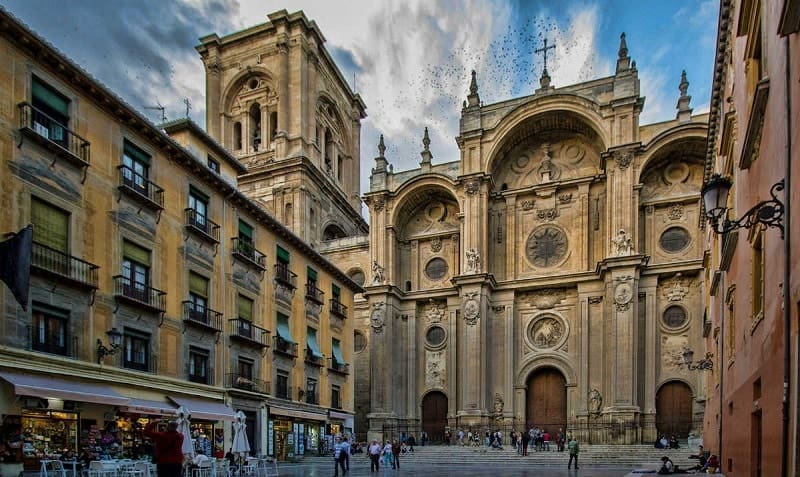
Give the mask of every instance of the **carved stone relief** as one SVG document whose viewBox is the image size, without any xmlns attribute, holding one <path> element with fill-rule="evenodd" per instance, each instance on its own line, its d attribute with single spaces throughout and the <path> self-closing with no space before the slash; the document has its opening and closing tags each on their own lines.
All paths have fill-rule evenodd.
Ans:
<svg viewBox="0 0 800 477">
<path fill-rule="evenodd" d="M 429 305 L 425 313 L 426 317 L 430 323 L 440 323 L 445 316 L 446 308 L 438 304 L 431 299 L 429 301 Z"/>
<path fill-rule="evenodd" d="M 440 388 L 445 386 L 446 364 L 444 357 L 444 351 L 426 351 L 426 379 L 425 384 L 427 388 Z"/>
<path fill-rule="evenodd" d="M 669 219 L 674 221 L 682 219 L 684 215 L 684 206 L 681 204 L 673 204 L 669 209 L 668 215 L 667 215 Z"/>
<path fill-rule="evenodd" d="M 601 413 L 603 400 L 602 396 L 598 390 L 595 388 L 588 392 L 588 397 L 587 408 L 589 413 L 597 415 Z"/>
<path fill-rule="evenodd" d="M 614 288 L 614 300 L 618 311 L 628 311 L 633 297 L 633 291 L 632 287 L 633 277 L 629 276 L 622 276 L 624 277 L 619 277 L 614 280 L 616 284 Z"/>
<path fill-rule="evenodd" d="M 373 303 L 372 307 L 372 311 L 370 317 L 371 326 L 373 330 L 376 334 L 382 333 L 385 323 L 385 318 L 386 312 L 385 307 L 385 303 L 381 302 Z"/>
<path fill-rule="evenodd" d="M 661 341 L 661 361 L 666 368 L 679 369 L 684 365 L 683 356 L 683 350 L 686 344 L 686 338 L 679 336 L 671 336 L 663 335 Z"/>
<path fill-rule="evenodd" d="M 568 248 L 568 243 L 566 234 L 558 227 L 550 225 L 544 225 L 534 230 L 530 235 L 526 244 L 526 254 L 531 263 L 536 266 L 544 268 L 557 265 L 566 256 Z"/>
<path fill-rule="evenodd" d="M 442 241 L 440 237 L 435 237 L 431 242 L 431 251 L 435 253 L 440 251 L 442 248 Z"/>
<path fill-rule="evenodd" d="M 470 180 L 465 183 L 465 190 L 468 195 L 473 195 L 479 191 L 480 187 L 480 183 L 478 180 L 474 179 Z"/>
<path fill-rule="evenodd" d="M 531 210 L 533 209 L 535 205 L 535 201 L 531 199 L 527 199 L 522 201 L 521 202 L 521 208 L 524 210 Z"/>
<path fill-rule="evenodd" d="M 566 290 L 562 288 L 549 288 L 545 289 L 535 290 L 529 293 L 527 297 L 531 305 L 539 309 L 551 309 L 562 302 L 566 297 Z"/>
<path fill-rule="evenodd" d="M 683 300 L 689 292 L 689 288 L 686 286 L 688 281 L 682 278 L 682 273 L 677 273 L 674 277 L 664 283 L 663 294 L 664 299 L 671 301 L 678 302 Z"/>
<path fill-rule="evenodd" d="M 536 211 L 537 218 L 541 221 L 545 221 L 549 222 L 554 220 L 560 215 L 557 207 L 549 209 L 541 209 Z"/>
<path fill-rule="evenodd" d="M 480 314 L 480 304 L 476 298 L 477 293 L 475 292 L 464 293 L 465 300 L 463 305 L 465 322 L 469 325 L 475 325 Z"/>
<path fill-rule="evenodd" d="M 534 320 L 531 324 L 529 330 L 530 340 L 536 348 L 543 349 L 548 349 L 555 348 L 562 340 L 565 336 L 565 325 L 561 319 L 553 315 L 545 315 Z"/>
</svg>

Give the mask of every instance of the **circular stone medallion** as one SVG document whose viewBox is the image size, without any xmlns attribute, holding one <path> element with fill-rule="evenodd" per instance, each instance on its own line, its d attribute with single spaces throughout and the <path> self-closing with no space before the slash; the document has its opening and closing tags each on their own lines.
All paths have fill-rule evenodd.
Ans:
<svg viewBox="0 0 800 477">
<path fill-rule="evenodd" d="M 535 229 L 530 235 L 526 243 L 526 254 L 531 263 L 538 267 L 545 268 L 554 266 L 561 262 L 567 253 L 568 247 L 568 243 L 566 235 L 560 228 L 550 225 L 546 225 Z"/>
</svg>

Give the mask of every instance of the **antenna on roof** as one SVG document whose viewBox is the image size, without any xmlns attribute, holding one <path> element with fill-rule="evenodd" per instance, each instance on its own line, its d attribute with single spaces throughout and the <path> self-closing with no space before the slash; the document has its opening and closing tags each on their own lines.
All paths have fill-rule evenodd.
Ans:
<svg viewBox="0 0 800 477">
<path fill-rule="evenodd" d="M 188 98 L 184 98 L 183 102 L 186 106 L 186 117 L 189 118 L 189 112 L 191 109 L 191 103 L 189 99 Z"/>
<path fill-rule="evenodd" d="M 165 107 L 161 105 L 160 101 L 157 101 L 157 106 L 145 106 L 144 109 L 151 110 L 156 110 L 160 111 L 161 115 L 161 123 L 165 123 L 167 118 L 166 119 L 165 112 Z"/>
</svg>

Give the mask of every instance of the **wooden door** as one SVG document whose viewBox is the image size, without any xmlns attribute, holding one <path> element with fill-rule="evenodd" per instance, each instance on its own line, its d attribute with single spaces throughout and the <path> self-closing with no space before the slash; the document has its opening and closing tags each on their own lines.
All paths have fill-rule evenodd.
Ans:
<svg viewBox="0 0 800 477">
<path fill-rule="evenodd" d="M 434 442 L 442 442 L 444 438 L 444 432 L 447 425 L 448 399 L 442 392 L 431 392 L 424 397 L 422 404 L 422 428 L 427 433 L 429 441 Z"/>
<path fill-rule="evenodd" d="M 673 435 L 679 438 L 683 438 L 687 437 L 692 428 L 692 402 L 691 391 L 688 385 L 684 383 L 676 381 L 672 381 L 667 383 L 660 388 L 656 396 L 656 425 L 659 436 L 664 435 L 668 438 Z"/>
<path fill-rule="evenodd" d="M 545 368 L 537 371 L 529 377 L 527 385 L 526 429 L 538 426 L 553 434 L 560 428 L 564 428 L 566 424 L 567 409 L 566 404 L 566 381 L 561 372 L 552 368 Z"/>
</svg>

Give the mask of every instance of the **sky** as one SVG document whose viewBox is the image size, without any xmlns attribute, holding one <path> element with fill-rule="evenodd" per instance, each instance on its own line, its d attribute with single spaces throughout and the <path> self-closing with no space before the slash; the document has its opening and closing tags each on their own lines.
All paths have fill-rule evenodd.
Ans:
<svg viewBox="0 0 800 477">
<path fill-rule="evenodd" d="M 385 135 L 386 155 L 396 171 L 418 167 L 424 127 L 429 127 L 434 164 L 459 160 L 456 138 L 462 102 L 468 93 L 471 69 L 477 71 L 480 99 L 487 104 L 534 93 L 543 68 L 541 55 L 534 52 L 545 38 L 556 47 L 548 54 L 548 69 L 553 86 L 560 87 L 613 74 L 621 32 L 625 32 L 630 56 L 637 64 L 645 106 L 640 119 L 642 125 L 675 118 L 681 70 L 686 69 L 694 113 L 708 112 L 719 0 L 345 0 L 69 0 L 0 0 L 1 5 L 151 120 L 160 123 L 160 111 L 146 108 L 163 104 L 168 120 L 186 116 L 185 97 L 191 101 L 190 118 L 205 125 L 204 65 L 194 48 L 200 37 L 210 33 L 224 35 L 267 21 L 267 14 L 277 10 L 304 11 L 308 18 L 316 21 L 327 40 L 326 46 L 344 75 L 366 103 L 368 116 L 362 123 L 361 160 L 361 191 L 366 193 L 380 133 Z"/>
</svg>

